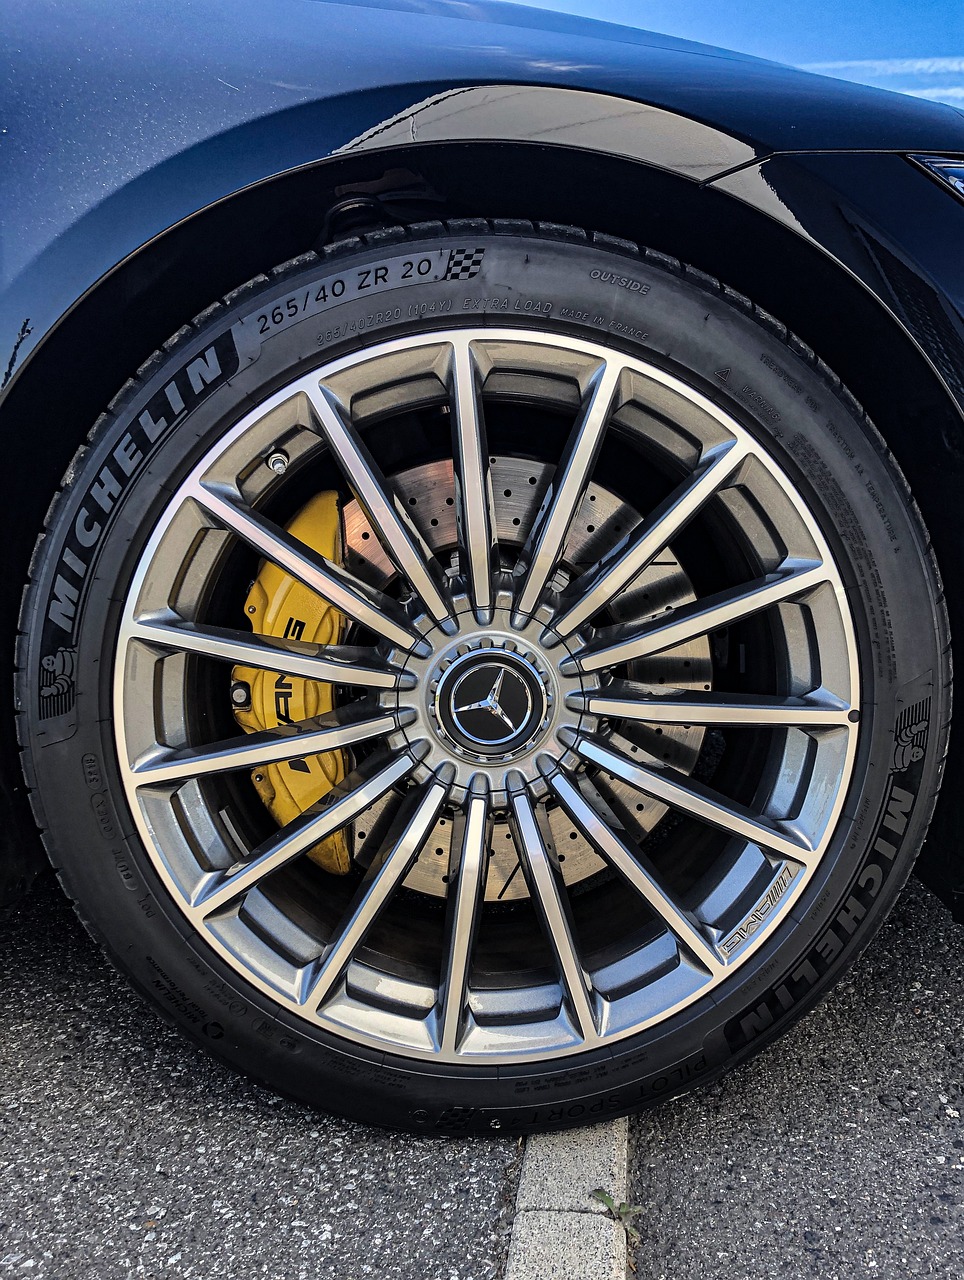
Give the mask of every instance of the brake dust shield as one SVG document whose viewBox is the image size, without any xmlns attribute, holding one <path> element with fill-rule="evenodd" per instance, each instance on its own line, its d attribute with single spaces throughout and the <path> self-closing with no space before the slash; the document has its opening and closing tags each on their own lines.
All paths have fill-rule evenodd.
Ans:
<svg viewBox="0 0 964 1280">
<path fill-rule="evenodd" d="M 341 644 L 345 630 L 345 617 L 302 584 L 270 562 L 264 562 L 245 602 L 245 614 L 256 634 L 325 645 Z M 334 710 L 333 690 L 331 684 L 237 665 L 231 670 L 235 720 L 248 733 L 309 719 Z M 338 750 L 255 768 L 250 775 L 257 793 L 279 826 L 284 826 L 321 799 L 343 780 L 347 771 L 345 753 Z M 286 527 L 293 536 L 331 562 L 342 563 L 341 521 L 337 493 L 325 490 L 311 499 Z M 350 870 L 350 853 L 347 835 L 343 830 L 327 836 L 307 852 L 309 857 L 326 871 L 342 875 Z"/>
</svg>

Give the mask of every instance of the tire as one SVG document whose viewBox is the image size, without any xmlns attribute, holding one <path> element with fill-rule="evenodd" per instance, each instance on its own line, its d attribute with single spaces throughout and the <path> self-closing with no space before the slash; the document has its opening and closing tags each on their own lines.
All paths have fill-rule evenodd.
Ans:
<svg viewBox="0 0 964 1280">
<path fill-rule="evenodd" d="M 88 928 L 145 998 L 200 1046 L 279 1092 L 357 1120 L 421 1132 L 523 1133 L 575 1125 L 644 1107 L 713 1077 L 777 1037 L 841 976 L 890 909 L 926 834 L 945 758 L 950 705 L 948 628 L 936 569 L 916 507 L 886 446 L 836 377 L 780 324 L 713 279 L 634 245 L 565 228 L 467 221 L 375 233 L 296 260 L 246 285 L 186 326 L 122 389 L 70 467 L 38 545 L 23 608 L 17 691 L 25 774 L 49 854 Z"/>
</svg>

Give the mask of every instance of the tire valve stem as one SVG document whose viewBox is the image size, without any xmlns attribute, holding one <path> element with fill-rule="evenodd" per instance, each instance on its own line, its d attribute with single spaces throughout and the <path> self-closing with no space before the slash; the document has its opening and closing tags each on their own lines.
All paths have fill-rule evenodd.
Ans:
<svg viewBox="0 0 964 1280">
<path fill-rule="evenodd" d="M 285 473 L 289 464 L 289 459 L 287 453 L 282 450 L 276 450 L 267 457 L 267 466 L 275 473 L 280 475 Z"/>
</svg>

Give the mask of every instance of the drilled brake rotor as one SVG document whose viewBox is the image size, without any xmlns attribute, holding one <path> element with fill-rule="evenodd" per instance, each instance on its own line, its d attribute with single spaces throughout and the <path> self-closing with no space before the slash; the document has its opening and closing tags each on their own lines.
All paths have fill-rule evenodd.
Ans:
<svg viewBox="0 0 964 1280">
<path fill-rule="evenodd" d="M 444 561 L 457 545 L 452 462 L 440 461 L 407 469 L 393 477 L 394 488 L 432 553 Z M 498 493 L 498 540 L 506 559 L 521 546 L 544 498 L 554 468 L 526 458 L 494 457 L 490 461 L 494 492 Z M 271 795 L 263 772 L 254 779 L 259 795 L 280 824 L 318 799 L 337 779 L 347 771 L 346 751 L 278 765 L 270 779 Z M 584 569 L 597 561 L 602 552 L 640 523 L 639 513 L 609 491 L 592 483 L 568 538 L 566 560 L 573 569 Z M 624 594 L 613 611 L 618 619 L 642 619 L 695 599 L 690 583 L 675 557 L 667 549 Z M 344 566 L 372 585 L 384 589 L 396 573 L 358 502 L 346 503 L 341 514 Z M 631 753 L 643 750 L 687 775 L 693 770 L 706 731 L 697 727 L 665 725 L 660 731 L 637 726 L 633 740 L 616 738 Z M 497 814 L 493 823 L 485 900 L 508 902 L 529 896 L 507 816 Z M 573 886 L 605 870 L 605 864 L 559 806 L 548 807 L 549 830 L 566 883 Z M 404 882 L 406 887 L 438 898 L 446 897 L 453 822 L 449 813 L 441 816 Z M 391 794 L 383 797 L 344 832 L 345 841 L 319 847 L 312 856 L 328 871 L 346 872 L 348 849 L 364 864 L 366 843 L 395 799 Z M 711 667 L 708 639 L 701 637 L 666 654 L 660 681 L 682 690 L 708 689 Z M 617 806 L 638 840 L 650 833 L 668 811 L 656 800 L 643 801 L 626 783 L 603 774 L 597 782 L 606 799 Z M 236 717 L 245 729 L 263 728 L 268 706 L 260 717 L 235 709 Z M 293 589 L 294 580 L 275 571 L 267 587 L 280 595 Z M 310 503 L 296 516 L 300 537 L 311 544 Z M 258 599 L 258 607 L 267 615 L 277 614 L 276 601 Z M 285 696 L 290 698 L 290 688 L 313 683 L 286 678 Z M 336 616 L 323 624 L 337 631 L 343 624 Z M 306 764 L 311 767 L 312 788 L 306 787 Z"/>
</svg>

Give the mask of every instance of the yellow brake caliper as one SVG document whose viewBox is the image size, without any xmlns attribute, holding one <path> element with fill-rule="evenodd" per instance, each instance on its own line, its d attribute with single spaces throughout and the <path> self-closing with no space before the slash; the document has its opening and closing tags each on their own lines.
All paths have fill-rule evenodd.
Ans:
<svg viewBox="0 0 964 1280">
<path fill-rule="evenodd" d="M 245 601 L 245 614 L 257 634 L 328 645 L 342 642 L 346 618 L 303 585 L 271 563 L 265 561 Z M 330 684 L 236 665 L 232 672 L 232 689 L 239 689 L 244 705 L 233 707 L 236 720 L 247 733 L 315 717 L 333 710 L 333 692 Z M 276 764 L 262 765 L 252 771 L 253 786 L 276 822 L 283 827 L 342 782 L 346 772 L 345 752 L 337 750 Z M 313 497 L 286 527 L 300 541 L 336 564 L 342 562 L 342 539 L 337 493 L 328 490 Z M 350 868 L 350 852 L 344 831 L 323 838 L 307 855 L 327 871 L 344 875 Z"/>
</svg>

